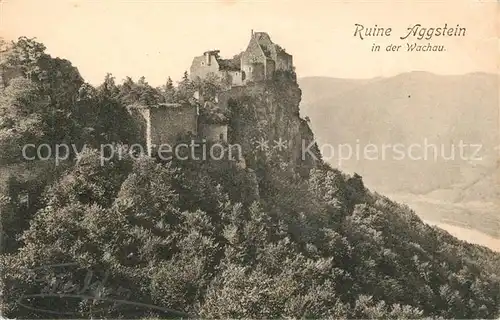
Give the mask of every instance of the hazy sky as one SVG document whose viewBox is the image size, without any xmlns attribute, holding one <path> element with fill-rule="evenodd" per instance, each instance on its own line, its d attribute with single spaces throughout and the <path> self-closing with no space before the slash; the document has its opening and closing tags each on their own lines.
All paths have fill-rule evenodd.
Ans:
<svg viewBox="0 0 500 320">
<path fill-rule="evenodd" d="M 121 80 L 128 75 L 136 79 L 143 74 L 152 85 L 164 84 L 167 75 L 176 80 L 190 67 L 192 57 L 210 49 L 220 49 L 222 56 L 230 57 L 246 48 L 252 30 L 268 32 L 274 42 L 278 43 L 294 56 L 294 63 L 299 76 L 328 76 L 346 78 L 364 78 L 394 75 L 405 71 L 420 70 L 443 74 L 458 74 L 477 71 L 496 72 L 499 52 L 499 41 L 496 22 L 499 14 L 497 1 L 460 0 L 450 1 L 361 1 L 286 1 L 278 0 L 256 1 L 148 1 L 32 0 L 1 0 L 0 35 L 10 40 L 22 36 L 35 37 L 45 44 L 50 54 L 68 59 L 76 66 L 87 81 L 94 84 L 99 83 L 109 71 Z M 445 45 L 447 52 L 406 52 L 406 40 L 399 40 L 409 26 L 418 23 L 425 27 L 459 26 L 467 28 L 466 36 L 453 38 L 436 37 L 431 40 L 420 40 L 419 44 Z M 354 37 L 355 23 L 371 26 L 393 27 L 392 36 L 361 39 Z M 386 52 L 385 47 L 391 43 L 403 45 L 400 52 Z M 381 52 L 370 52 L 373 42 L 381 45 Z M 412 44 L 416 39 L 409 39 Z"/>
</svg>

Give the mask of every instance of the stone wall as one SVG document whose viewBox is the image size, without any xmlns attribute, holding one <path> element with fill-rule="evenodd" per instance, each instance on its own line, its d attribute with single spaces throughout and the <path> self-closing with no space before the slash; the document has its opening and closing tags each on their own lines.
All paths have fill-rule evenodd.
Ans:
<svg viewBox="0 0 500 320">
<path fill-rule="evenodd" d="M 191 105 L 179 105 L 175 106 L 169 105 L 161 106 L 150 108 L 150 140 L 152 145 L 167 144 L 173 145 L 179 137 L 188 133 L 195 135 L 197 134 L 197 120 L 198 116 L 196 107 Z"/>
<path fill-rule="evenodd" d="M 224 71 L 219 71 L 220 78 L 222 79 L 223 84 L 227 86 L 227 88 L 229 88 L 233 86 L 241 86 L 244 84 L 243 79 L 243 73 L 242 71 L 222 70 Z"/>
<path fill-rule="evenodd" d="M 243 82 L 242 71 L 229 71 L 227 72 L 231 80 L 232 87 L 233 86 L 239 86 L 243 85 Z"/>
<path fill-rule="evenodd" d="M 197 107 L 189 104 L 184 105 L 174 104 L 166 104 L 150 107 L 139 105 L 130 106 L 128 109 L 131 114 L 136 120 L 142 134 L 144 138 L 140 140 L 145 141 L 147 153 L 151 156 L 153 150 L 162 144 L 168 144 L 172 146 L 177 142 L 179 138 L 189 133 L 197 135 L 198 112 Z"/>
<path fill-rule="evenodd" d="M 268 34 L 264 32 L 258 32 L 253 35 L 261 47 L 269 53 L 268 58 L 270 58 L 274 60 L 276 60 L 277 56 L 276 55 L 276 50 L 275 45 Z"/>
<path fill-rule="evenodd" d="M 274 61 L 271 59 L 267 59 L 266 63 L 265 72 L 265 78 L 268 79 L 272 79 L 274 75 L 275 69 L 275 61 Z"/>
<path fill-rule="evenodd" d="M 266 57 L 264 53 L 258 43 L 254 38 L 252 38 L 248 45 L 246 50 L 242 53 L 241 62 L 242 60 L 242 65 L 245 65 L 253 63 L 265 63 Z"/>
<path fill-rule="evenodd" d="M 292 71 L 293 69 L 293 56 L 287 53 L 282 50 L 280 50 L 277 55 L 276 66 L 276 70 L 281 70 Z"/>
<path fill-rule="evenodd" d="M 216 58 L 210 55 L 208 60 L 206 55 L 202 55 L 194 58 L 192 64 L 190 68 L 190 77 L 193 81 L 196 77 L 200 77 L 202 79 L 207 78 L 208 74 L 213 73 L 219 76 L 219 65 Z"/>
<path fill-rule="evenodd" d="M 262 81 L 266 79 L 265 65 L 262 63 L 251 63 L 244 65 L 243 73 L 244 71 L 245 73 L 245 79 L 244 83 L 251 82 Z"/>
<path fill-rule="evenodd" d="M 242 70 L 245 75 L 244 83 L 251 81 L 260 81 L 257 79 L 265 79 L 265 69 L 266 57 L 264 53 L 256 40 L 253 36 L 245 52 L 242 53 L 241 60 L 241 64 Z"/>
<path fill-rule="evenodd" d="M 213 142 L 222 141 L 227 142 L 227 135 L 228 129 L 227 125 L 223 124 L 210 124 L 200 123 L 199 126 L 199 136 L 202 138 L 206 139 L 208 141 Z"/>
<path fill-rule="evenodd" d="M 267 79 L 272 79 L 276 70 L 280 70 L 293 71 L 293 63 L 292 56 L 284 51 L 279 45 L 274 44 L 268 34 L 264 32 L 258 32 L 253 34 L 245 51 L 241 53 L 241 70 L 236 70 L 231 62 L 233 68 L 229 68 L 223 60 L 218 61 L 218 51 L 208 51 L 203 55 L 194 58 L 190 69 L 191 80 L 199 77 L 202 79 L 206 78 L 210 73 L 216 74 L 226 81 L 227 86 L 241 86 L 249 82 L 261 81 Z"/>
</svg>

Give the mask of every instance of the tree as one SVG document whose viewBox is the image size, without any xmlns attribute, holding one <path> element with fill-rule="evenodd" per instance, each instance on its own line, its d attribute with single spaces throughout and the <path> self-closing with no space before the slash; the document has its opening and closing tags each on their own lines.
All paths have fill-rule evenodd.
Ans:
<svg viewBox="0 0 500 320">
<path fill-rule="evenodd" d="M 181 80 L 178 84 L 176 98 L 175 97 L 176 102 L 189 102 L 193 97 L 193 95 L 196 89 L 193 82 L 191 81 L 187 72 L 188 71 L 185 71 Z"/>
<path fill-rule="evenodd" d="M 119 96 L 122 103 L 127 106 L 137 103 L 142 104 L 148 106 L 156 105 L 162 100 L 162 96 L 160 92 L 156 89 L 150 86 L 147 82 L 144 77 L 139 78 L 138 82 L 136 83 L 128 76 L 120 87 L 120 91 Z"/>
<path fill-rule="evenodd" d="M 210 101 L 214 102 L 219 93 L 222 91 L 223 86 L 222 79 L 217 75 L 213 73 L 209 73 L 205 78 L 201 79 L 199 77 L 194 80 L 192 84 L 195 90 L 198 91 L 205 101 Z"/>
<path fill-rule="evenodd" d="M 115 77 L 113 77 L 111 73 L 107 73 L 103 82 L 98 88 L 97 86 L 97 90 L 100 94 L 109 98 L 117 98 L 119 94 L 119 89 L 116 84 L 115 81 Z"/>
<path fill-rule="evenodd" d="M 45 142 L 52 146 L 57 143 L 69 143 L 80 134 L 75 129 L 75 125 L 71 115 L 74 110 L 76 97 L 83 81 L 77 69 L 67 60 L 52 57 L 45 53 L 45 46 L 35 40 L 24 37 L 20 37 L 17 41 L 12 43 L 6 52 L 5 56 L 0 63 L 0 70 L 20 70 L 20 75 L 29 81 L 39 97 L 35 102 L 42 100 L 44 107 L 37 110 L 36 117 L 42 124 L 33 126 L 44 130 Z"/>
<path fill-rule="evenodd" d="M 37 88 L 33 82 L 27 79 L 19 78 L 15 78 L 7 88 L 0 93 L 0 162 L 6 163 L 10 163 L 26 161 L 36 155 L 31 149 L 23 156 L 23 147 L 29 143 L 36 144 L 46 141 L 50 129 L 44 120 L 44 116 L 47 111 L 47 101 Z"/>
<path fill-rule="evenodd" d="M 163 88 L 163 92 L 165 99 L 166 102 L 169 103 L 173 103 L 175 100 L 176 91 L 171 78 L 169 76 L 166 83 L 166 84 Z"/>
</svg>

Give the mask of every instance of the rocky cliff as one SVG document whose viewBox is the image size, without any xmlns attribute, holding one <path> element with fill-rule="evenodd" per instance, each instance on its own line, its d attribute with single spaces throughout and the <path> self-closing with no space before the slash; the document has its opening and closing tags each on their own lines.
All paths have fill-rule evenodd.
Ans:
<svg viewBox="0 0 500 320">
<path fill-rule="evenodd" d="M 293 77 L 282 75 L 268 81 L 256 83 L 250 83 L 243 87 L 235 87 L 231 89 L 230 97 L 227 103 L 230 121 L 228 131 L 229 143 L 242 145 L 243 154 L 250 167 L 254 165 L 261 159 L 278 158 L 289 164 L 298 173 L 303 176 L 307 176 L 310 169 L 321 163 L 321 156 L 316 144 L 313 133 L 308 124 L 299 114 L 299 106 L 301 98 L 301 90 Z"/>
</svg>

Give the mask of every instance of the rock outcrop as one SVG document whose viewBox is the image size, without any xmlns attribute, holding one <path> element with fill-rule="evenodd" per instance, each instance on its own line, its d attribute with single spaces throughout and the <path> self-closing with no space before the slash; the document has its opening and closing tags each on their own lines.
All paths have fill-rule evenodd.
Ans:
<svg viewBox="0 0 500 320">
<path fill-rule="evenodd" d="M 302 119 L 299 114 L 299 105 L 301 98 L 301 91 L 294 78 L 289 72 L 270 81 L 251 83 L 243 87 L 235 87 L 231 89 L 227 105 L 230 120 L 228 132 L 228 143 L 241 145 L 244 156 L 248 164 L 255 163 L 259 157 L 279 157 L 294 168 L 296 172 L 306 177 L 310 169 L 321 163 L 321 155 L 314 141 L 314 136 L 306 120 Z"/>
</svg>

